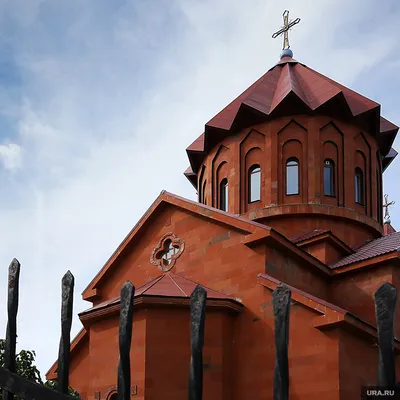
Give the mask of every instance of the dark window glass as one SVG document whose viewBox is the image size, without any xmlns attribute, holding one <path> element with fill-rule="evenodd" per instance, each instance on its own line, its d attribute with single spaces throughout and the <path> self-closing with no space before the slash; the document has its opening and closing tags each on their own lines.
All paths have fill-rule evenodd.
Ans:
<svg viewBox="0 0 400 400">
<path fill-rule="evenodd" d="M 223 211 L 228 211 L 228 181 L 225 177 L 220 183 L 219 192 L 219 200 L 220 206 L 219 208 Z"/>
<path fill-rule="evenodd" d="M 355 171 L 355 202 L 363 205 L 364 203 L 364 191 L 365 193 L 364 184 L 364 178 L 363 171 L 359 168 L 358 167 Z"/>
<path fill-rule="evenodd" d="M 289 195 L 299 194 L 299 163 L 297 159 L 289 159 L 286 163 L 286 194 Z"/>
<path fill-rule="evenodd" d="M 329 196 L 335 196 L 335 166 L 333 161 L 331 160 L 325 160 L 324 165 L 324 195 Z"/>
<path fill-rule="evenodd" d="M 206 189 L 206 180 L 205 180 L 202 187 L 202 194 L 201 203 L 206 204 L 206 200 L 205 202 L 206 197 L 205 193 Z"/>
<path fill-rule="evenodd" d="M 249 202 L 253 202 L 258 201 L 260 200 L 261 184 L 261 170 L 259 166 L 260 165 L 253 165 L 249 170 L 248 179 L 248 183 L 249 187 L 248 190 Z"/>
</svg>

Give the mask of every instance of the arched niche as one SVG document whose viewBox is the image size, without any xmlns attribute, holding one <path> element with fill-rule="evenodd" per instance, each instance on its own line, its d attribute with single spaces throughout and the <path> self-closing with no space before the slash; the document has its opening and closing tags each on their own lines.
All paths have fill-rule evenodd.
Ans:
<svg viewBox="0 0 400 400">
<path fill-rule="evenodd" d="M 198 183 L 198 200 L 199 202 L 204 204 L 205 192 L 204 188 L 205 189 L 204 184 L 206 181 L 206 167 L 203 163 L 199 176 Z"/>
<path fill-rule="evenodd" d="M 228 162 L 230 161 L 230 149 L 224 145 L 220 145 L 214 156 L 212 159 L 212 173 L 211 192 L 211 196 L 212 206 L 218 208 L 218 189 L 221 179 L 226 178 L 229 180 Z"/>
<path fill-rule="evenodd" d="M 265 135 L 257 130 L 252 129 L 244 136 L 239 145 L 240 181 L 240 212 L 242 213 L 254 208 L 257 206 L 252 204 L 249 205 L 248 198 L 248 173 L 250 166 L 256 164 L 260 166 L 261 171 L 265 171 L 265 164 L 270 161 L 269 158 L 266 158 L 264 153 L 265 145 Z M 261 189 L 261 194 L 264 192 L 263 187 Z M 263 185 L 262 180 L 261 183 Z"/>
<path fill-rule="evenodd" d="M 278 147 L 277 151 L 278 157 L 278 200 L 280 204 L 286 204 L 307 202 L 307 183 L 308 179 L 307 174 L 307 168 L 306 164 L 308 140 L 307 129 L 302 125 L 293 119 L 280 130 L 277 135 L 278 141 Z M 295 158 L 299 161 L 299 195 L 286 195 L 286 164 L 288 159 Z"/>
<path fill-rule="evenodd" d="M 323 203 L 341 206 L 345 206 L 345 189 L 346 185 L 345 183 L 346 175 L 344 171 L 346 170 L 344 163 L 345 162 L 344 151 L 344 134 L 334 122 L 331 121 L 320 128 L 320 143 L 321 145 L 319 154 L 314 155 L 319 159 L 320 171 L 320 177 L 321 185 L 319 189 L 321 201 Z M 325 159 L 331 159 L 335 162 L 336 176 L 336 199 L 329 199 L 324 196 L 323 184 L 324 180 L 323 171 Z"/>
<path fill-rule="evenodd" d="M 304 167 L 303 146 L 302 142 L 296 139 L 291 139 L 284 143 L 282 147 L 281 172 L 279 181 L 280 185 L 279 189 L 280 201 L 283 204 L 301 203 L 304 195 Z M 295 167 L 294 163 L 297 159 L 298 165 L 297 169 L 298 175 L 298 189 L 297 193 L 293 193 L 293 191 L 288 192 L 288 188 L 292 186 L 288 180 L 293 174 L 290 169 Z"/>
<path fill-rule="evenodd" d="M 263 166 L 263 151 L 258 147 L 251 148 L 246 154 L 244 161 L 244 168 L 243 181 L 241 193 L 242 201 L 244 204 L 244 210 L 247 211 L 258 207 L 262 204 L 264 188 L 263 181 L 264 174 L 262 164 Z M 257 166 L 260 170 L 259 174 L 257 175 L 257 179 L 259 179 L 259 199 L 257 200 L 251 199 L 250 193 L 251 187 L 250 189 L 251 179 L 250 174 L 252 169 L 254 170 Z"/>
<path fill-rule="evenodd" d="M 321 190 L 321 203 L 326 204 L 335 205 L 339 205 L 339 198 L 341 193 L 342 187 L 342 180 L 340 175 L 338 166 L 340 165 L 339 156 L 339 152 L 337 144 L 329 140 L 323 143 L 322 160 L 320 164 L 321 172 Z M 330 184 L 332 187 L 332 191 L 327 191 L 326 188 L 327 183 L 327 179 L 331 180 Z M 326 175 L 326 171 L 329 171 L 330 169 L 332 176 L 329 178 Z M 328 163 L 331 165 L 328 168 Z"/>
<path fill-rule="evenodd" d="M 368 141 L 366 136 L 360 131 L 354 138 L 355 153 L 354 160 L 354 165 L 353 172 L 357 167 L 362 169 L 364 174 L 365 186 L 365 198 L 363 211 L 360 205 L 355 203 L 356 209 L 361 212 L 362 211 L 366 214 L 372 217 L 372 201 L 373 195 L 372 191 L 373 187 L 372 180 L 371 161 L 371 147 Z"/>
</svg>

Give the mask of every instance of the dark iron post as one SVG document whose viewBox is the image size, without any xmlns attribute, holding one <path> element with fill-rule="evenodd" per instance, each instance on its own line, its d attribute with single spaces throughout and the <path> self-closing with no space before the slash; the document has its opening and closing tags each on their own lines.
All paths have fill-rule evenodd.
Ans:
<svg viewBox="0 0 400 400">
<path fill-rule="evenodd" d="M 17 323 L 17 318 L 19 294 L 19 287 L 20 265 L 19 261 L 14 258 L 9 266 L 8 279 L 8 319 L 6 333 L 4 368 L 10 372 L 15 373 L 16 363 L 15 365 L 16 353 Z M 14 395 L 7 391 L 3 390 L 3 400 L 14 400 Z"/>
<path fill-rule="evenodd" d="M 374 294 L 378 337 L 379 353 L 378 376 L 378 386 L 395 387 L 396 381 L 394 347 L 394 320 L 397 296 L 397 289 L 386 281 Z"/>
<path fill-rule="evenodd" d="M 72 322 L 73 310 L 73 302 L 74 278 L 71 272 L 68 270 L 62 279 L 62 293 L 61 316 L 61 336 L 60 340 L 58 361 L 57 376 L 57 390 L 64 394 L 68 394 L 69 388 L 69 373 L 70 351 L 70 334 Z"/>
<path fill-rule="evenodd" d="M 129 400 L 130 398 L 131 375 L 130 364 L 130 353 L 132 334 L 134 303 L 134 299 L 135 287 L 129 280 L 121 287 L 120 314 L 119 337 L 119 354 L 118 377 L 118 400 Z"/>
<path fill-rule="evenodd" d="M 189 378 L 189 393 L 188 400 L 202 400 L 203 384 L 203 357 L 202 357 L 204 342 L 205 316 L 206 298 L 207 294 L 204 288 L 199 285 L 197 285 L 190 298 L 191 330 L 191 354 Z"/>
<path fill-rule="evenodd" d="M 288 400 L 289 396 L 289 379 L 288 356 L 289 330 L 290 302 L 291 304 L 291 290 L 284 284 L 280 283 L 272 293 L 274 317 L 274 329 L 276 352 L 276 357 L 274 371 L 274 377 L 273 400 Z"/>
</svg>

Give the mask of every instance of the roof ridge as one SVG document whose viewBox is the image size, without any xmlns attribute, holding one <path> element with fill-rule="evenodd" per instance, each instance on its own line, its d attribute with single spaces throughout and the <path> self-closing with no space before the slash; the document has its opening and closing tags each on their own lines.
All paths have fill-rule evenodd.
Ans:
<svg viewBox="0 0 400 400">
<path fill-rule="evenodd" d="M 190 297 L 178 284 L 171 276 L 171 274 L 178 276 L 180 276 L 173 273 L 168 272 L 164 275 L 168 275 L 168 276 L 170 279 L 177 287 L 186 297 Z M 185 279 L 184 277 L 183 279 Z"/>
<path fill-rule="evenodd" d="M 155 278 L 154 278 L 148 282 L 144 284 L 139 286 L 135 291 L 135 295 L 136 295 L 136 291 L 143 287 L 147 285 L 150 285 L 140 294 L 143 294 L 150 289 L 158 282 L 160 281 L 163 276 L 163 274 L 161 274 L 161 275 Z"/>
<path fill-rule="evenodd" d="M 308 106 L 311 111 L 312 108 L 310 102 L 307 95 L 299 81 L 295 68 L 290 64 L 286 64 L 286 65 L 288 69 L 288 73 L 290 80 L 290 86 L 291 90 L 304 104 Z"/>
</svg>

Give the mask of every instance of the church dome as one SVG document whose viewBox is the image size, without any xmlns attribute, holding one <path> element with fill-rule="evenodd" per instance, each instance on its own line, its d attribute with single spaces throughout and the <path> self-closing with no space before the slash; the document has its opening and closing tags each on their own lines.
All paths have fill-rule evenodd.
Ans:
<svg viewBox="0 0 400 400">
<path fill-rule="evenodd" d="M 333 229 L 336 235 L 352 245 L 352 236 L 367 240 L 382 235 L 382 173 L 397 154 L 391 147 L 399 128 L 381 116 L 379 104 L 347 88 L 297 61 L 287 54 L 272 68 L 206 124 L 204 133 L 186 149 L 191 167 L 184 173 L 199 192 L 199 202 L 270 225 L 287 236 L 296 235 L 311 229 Z"/>
</svg>

